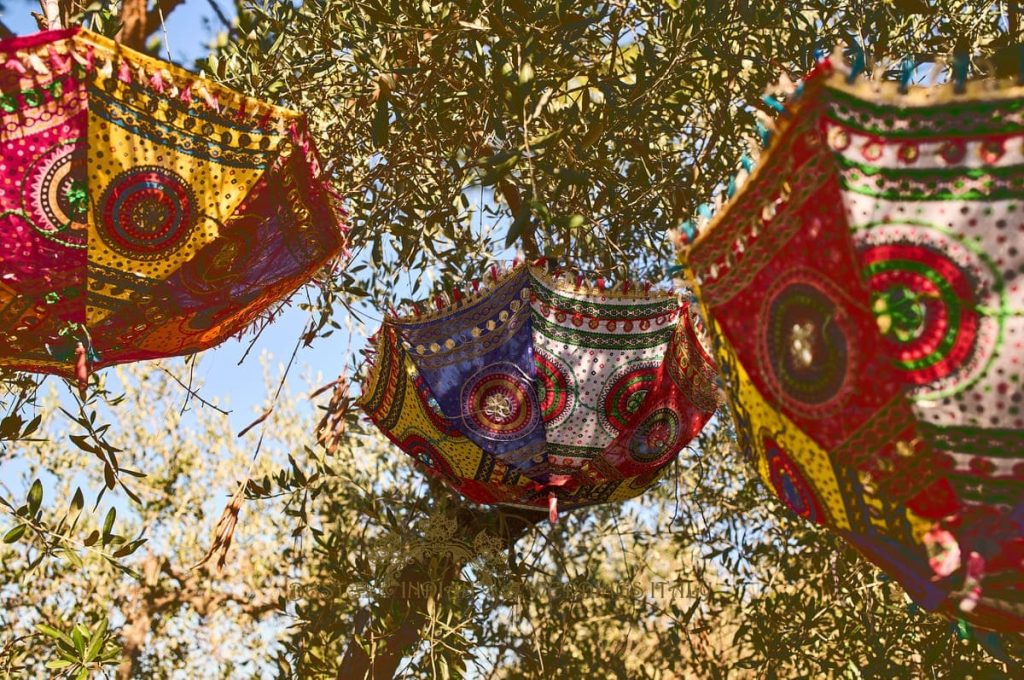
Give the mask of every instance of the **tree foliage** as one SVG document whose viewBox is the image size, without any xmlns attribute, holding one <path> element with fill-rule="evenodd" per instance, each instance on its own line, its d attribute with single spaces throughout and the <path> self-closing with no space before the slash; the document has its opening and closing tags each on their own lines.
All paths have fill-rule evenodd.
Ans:
<svg viewBox="0 0 1024 680">
<path fill-rule="evenodd" d="M 1009 675 L 1021 667 L 1022 641 L 971 630 L 917 610 L 900 589 L 829 533 L 790 517 L 760 485 L 723 413 L 685 454 L 664 484 L 638 501 L 572 513 L 554 527 L 511 513 L 473 509 L 415 471 L 400 453 L 343 409 L 333 415 L 334 442 L 317 444 L 305 396 L 286 388 L 260 427 L 238 441 L 217 409 L 188 395 L 177 363 L 112 372 L 82 404 L 41 391 L 33 376 L 0 374 L 0 467 L 5 467 L 2 507 L 0 669 L 9 675 L 117 673 L 121 677 L 252 677 L 346 677 L 383 659 L 409 677 L 948 677 Z M 1018 42 L 1015 5 L 948 0 L 736 1 L 309 0 L 248 5 L 199 67 L 227 84 L 308 112 L 321 154 L 350 211 L 352 259 L 305 302 L 321 335 L 339 331 L 350 313 L 360 317 L 479 277 L 498 259 L 545 256 L 595 276 L 667 278 L 673 257 L 664 236 L 724 192 L 743 155 L 756 153 L 758 129 L 775 114 L 761 96 L 783 74 L 795 80 L 812 66 L 815 52 L 843 44 L 863 51 L 873 77 L 892 77 L 903 58 L 940 66 L 958 50 L 969 53 L 976 76 L 992 75 L 1009 64 L 1002 50 Z M 239 487 L 241 510 L 225 572 L 189 569 L 204 556 L 222 507 Z M 122 19 L 114 5 L 82 8 Z M 247 469 L 258 437 L 265 438 L 254 469 Z"/>
</svg>

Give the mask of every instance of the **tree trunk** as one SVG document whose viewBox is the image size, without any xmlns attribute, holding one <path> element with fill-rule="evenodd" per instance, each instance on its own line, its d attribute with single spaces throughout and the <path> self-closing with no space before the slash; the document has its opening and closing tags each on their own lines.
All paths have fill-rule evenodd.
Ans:
<svg viewBox="0 0 1024 680">
<path fill-rule="evenodd" d="M 122 9 L 120 17 L 123 25 L 118 37 L 119 41 L 125 45 L 139 51 L 144 48 L 146 39 L 149 34 L 147 30 L 147 0 L 123 0 Z"/>
<path fill-rule="evenodd" d="M 367 609 L 356 616 L 356 629 L 351 636 L 338 673 L 337 678 L 347 680 L 386 680 L 393 677 L 406 654 L 420 639 L 420 632 L 427 619 L 425 594 L 444 592 L 466 564 L 456 560 L 439 576 L 432 578 L 423 565 L 413 562 L 398 575 L 398 586 L 382 605 L 381 610 L 394 613 L 397 625 L 376 641 L 376 646 L 372 658 L 357 640 L 364 632 L 372 617 Z M 545 517 L 544 513 L 496 511 L 465 509 L 458 514 L 457 536 L 473 536 L 485 529 L 498 535 L 507 549 L 511 547 L 534 525 Z"/>
<path fill-rule="evenodd" d="M 123 0 L 122 9 L 120 16 L 123 26 L 117 37 L 119 42 L 135 50 L 144 51 L 147 38 L 160 28 L 165 18 L 185 0 L 157 0 L 155 7 L 149 11 L 147 0 Z"/>
</svg>

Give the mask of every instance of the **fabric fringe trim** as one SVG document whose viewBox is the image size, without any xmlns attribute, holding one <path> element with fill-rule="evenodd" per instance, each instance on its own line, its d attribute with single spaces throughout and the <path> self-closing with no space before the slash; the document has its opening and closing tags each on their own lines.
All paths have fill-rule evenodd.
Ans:
<svg viewBox="0 0 1024 680">
<path fill-rule="evenodd" d="M 550 289 L 571 295 L 629 300 L 646 300 L 657 301 L 677 297 L 673 291 L 654 286 L 651 282 L 625 280 L 610 284 L 602 277 L 594 277 L 577 274 L 565 269 L 554 269 L 550 271 L 546 259 L 542 258 L 531 264 L 513 262 L 511 266 L 493 265 L 489 273 L 482 279 L 473 279 L 469 285 L 453 288 L 434 295 L 432 299 L 403 304 L 400 312 L 393 309 L 385 316 L 383 323 L 398 325 L 428 322 L 444 318 L 480 302 L 511 278 L 528 269 L 531 276 L 539 280 Z M 434 309 L 429 309 L 432 302 Z"/>
<path fill-rule="evenodd" d="M 380 378 L 381 364 L 376 359 L 388 349 L 388 340 L 385 334 L 396 332 L 382 325 L 377 332 L 368 339 L 368 347 L 362 350 L 366 366 L 365 377 L 360 381 L 360 394 L 353 402 L 353 406 L 365 412 L 368 401 L 371 397 Z M 405 350 L 395 342 L 395 361 L 402 360 L 402 354 Z"/>
<path fill-rule="evenodd" d="M 902 63 L 900 81 L 882 80 L 883 71 L 879 68 L 870 74 L 866 73 L 862 49 L 855 49 L 853 61 L 848 60 L 842 48 L 837 46 L 831 53 L 817 53 L 818 62 L 807 76 L 795 82 L 785 73 L 767 89 L 761 101 L 779 114 L 774 118 L 760 110 L 756 110 L 758 141 L 751 140 L 749 157 L 742 158 L 741 167 L 723 191 L 712 195 L 711 202 L 699 206 L 695 219 L 684 222 L 679 229 L 669 230 L 668 238 L 678 251 L 680 261 L 685 263 L 690 248 L 706 233 L 714 229 L 715 224 L 737 198 L 750 178 L 756 175 L 761 165 L 757 163 L 761 155 L 772 152 L 776 140 L 787 127 L 802 103 L 806 91 L 826 87 L 840 91 L 871 103 L 909 108 L 976 101 L 1024 99 L 1024 47 L 1020 47 L 1021 67 L 1018 77 L 989 77 L 967 81 L 967 61 L 965 55 L 958 55 L 948 62 L 937 62 L 927 76 L 927 85 L 910 84 L 913 69 Z M 952 72 L 949 82 L 936 83 L 939 73 L 948 68 Z"/>
<path fill-rule="evenodd" d="M 483 280 L 477 279 L 473 280 L 469 287 L 456 287 L 436 295 L 430 300 L 402 304 L 403 314 L 392 309 L 385 317 L 383 323 L 397 325 L 426 322 L 444 318 L 484 300 L 495 290 L 510 279 L 519 274 L 528 266 L 524 263 L 513 263 L 511 267 L 503 267 L 499 265 L 492 265 L 489 273 Z M 428 308 L 432 301 L 434 309 Z"/>
<path fill-rule="evenodd" d="M 550 273 L 543 267 L 533 266 L 530 273 L 548 288 L 571 295 L 628 300 L 645 300 L 658 301 L 677 297 L 674 291 L 655 286 L 648 281 L 622 280 L 609 285 L 605 278 L 593 278 L 558 269 Z"/>
<path fill-rule="evenodd" d="M 205 108 L 230 117 L 238 124 L 249 124 L 256 128 L 268 129 L 272 126 L 277 134 L 288 135 L 291 122 L 306 118 L 302 113 L 249 96 L 192 73 L 176 65 L 154 59 L 84 28 L 77 28 L 42 33 L 0 41 L 0 58 L 4 69 L 18 73 L 23 79 L 52 78 L 70 74 L 76 65 L 89 74 L 127 84 L 138 84 L 171 99 L 176 99 L 192 108 Z"/>
</svg>

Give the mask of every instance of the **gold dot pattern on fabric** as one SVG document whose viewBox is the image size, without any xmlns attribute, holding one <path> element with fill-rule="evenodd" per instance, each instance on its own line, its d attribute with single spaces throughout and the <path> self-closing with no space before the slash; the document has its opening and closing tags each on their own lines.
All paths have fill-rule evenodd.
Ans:
<svg viewBox="0 0 1024 680">
<path fill-rule="evenodd" d="M 483 454 L 482 449 L 465 437 L 451 437 L 438 430 L 426 412 L 414 380 L 415 370 L 408 353 L 402 352 L 402 369 L 400 379 L 404 381 L 405 404 L 395 429 L 398 438 L 403 439 L 412 433 L 427 433 L 429 441 L 435 444 L 437 449 L 446 460 L 457 476 L 472 479 L 478 470 Z"/>
<path fill-rule="evenodd" d="M 178 67 L 137 53 L 84 28 L 27 36 L 7 45 L 7 84 L 0 96 L 0 205 L 8 227 L 0 231 L 0 267 L 15 295 L 11 303 L 0 290 L 0 326 L 13 331 L 0 336 L 0 360 L 21 370 L 70 375 L 76 369 L 76 345 L 86 346 L 88 369 L 198 350 L 217 344 L 298 286 L 340 249 L 344 233 L 337 201 L 323 181 L 303 115 L 229 90 Z M 224 242 L 242 246 L 218 259 L 209 252 Z"/>
<path fill-rule="evenodd" d="M 642 495 L 655 486 L 669 474 L 673 467 L 671 464 L 666 464 L 656 472 L 656 474 L 648 480 L 642 480 L 641 477 L 631 477 L 624 480 L 607 498 L 607 502 L 621 502 Z"/>
<path fill-rule="evenodd" d="M 89 116 L 88 178 L 90 187 L 96 187 L 90 201 L 88 244 L 91 264 L 154 280 L 166 279 L 197 254 L 201 248 L 217 238 L 221 227 L 232 215 L 264 172 L 263 167 L 233 167 L 216 161 L 213 157 L 217 146 L 210 141 L 211 156 L 205 158 L 185 153 L 151 139 L 156 133 L 147 133 L 147 119 L 126 109 L 118 125 L 93 112 Z M 110 312 L 94 308 L 87 314 L 87 324 L 97 324 Z M 113 287 L 105 292 L 113 298 L 127 299 L 130 291 Z M 226 128 L 207 122 L 215 138 Z M 279 138 L 267 135 L 268 147 L 277 147 Z M 90 280 L 90 289 L 97 284 Z"/>
<path fill-rule="evenodd" d="M 136 135 L 91 113 L 89 119 L 90 140 L 88 160 L 89 185 L 98 189 L 96 196 L 90 197 L 92 204 L 89 238 L 90 258 L 100 265 L 156 279 L 164 279 L 193 257 L 199 248 L 213 240 L 219 234 L 219 227 L 234 211 L 262 173 L 262 169 L 230 168 L 205 159 L 179 154 L 174 150 Z M 167 178 L 176 176 L 184 181 L 183 191 L 160 176 L 159 169 L 165 169 Z M 131 256 L 131 249 L 138 244 L 150 249 L 144 256 Z M 177 234 L 155 233 L 159 228 L 166 232 L 175 229 L 188 230 L 184 237 L 176 239 Z M 162 252 L 153 252 L 162 235 L 170 246 Z M 153 172 L 132 174 L 139 166 L 157 169 Z"/>
</svg>

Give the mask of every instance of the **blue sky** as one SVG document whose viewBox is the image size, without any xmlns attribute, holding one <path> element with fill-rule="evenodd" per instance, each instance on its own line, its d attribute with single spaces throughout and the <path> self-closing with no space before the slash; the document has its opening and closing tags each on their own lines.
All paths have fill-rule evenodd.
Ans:
<svg viewBox="0 0 1024 680">
<path fill-rule="evenodd" d="M 287 361 L 308 321 L 308 313 L 292 306 L 263 332 L 242 366 L 237 366 L 252 338 L 231 340 L 203 355 L 195 372 L 196 385 L 201 385 L 201 394 L 207 398 L 217 397 L 232 410 L 230 418 L 236 432 L 250 423 L 261 410 L 267 395 L 259 358 L 262 353 L 269 353 L 275 372 L 277 363 Z M 166 18 L 167 41 L 172 60 L 187 67 L 207 51 L 206 46 L 215 36 L 220 26 L 208 3 L 215 2 L 227 16 L 234 17 L 234 4 L 222 0 L 187 0 Z M 302 390 L 304 376 L 316 383 L 318 373 L 324 382 L 334 379 L 344 367 L 349 350 L 348 333 L 337 332 L 330 337 L 318 340 L 312 347 L 301 348 L 290 373 L 289 384 L 296 390 Z M 7 0 L 0 15 L 7 26 L 17 34 L 29 34 L 38 30 L 30 11 L 38 11 L 38 3 L 19 0 Z M 167 363 L 170 369 L 181 365 L 178 361 Z"/>
<path fill-rule="evenodd" d="M 276 377 L 291 354 L 311 317 L 296 304 L 288 308 L 259 337 L 242 365 L 238 365 L 253 338 L 231 340 L 201 355 L 194 374 L 194 384 L 204 398 L 214 400 L 231 411 L 228 417 L 235 433 L 250 424 L 262 410 L 271 396 L 265 383 L 261 356 L 269 355 L 271 374 Z M 217 2 L 225 14 L 232 15 L 234 7 L 228 0 L 187 0 L 167 18 L 168 47 L 172 60 L 187 67 L 206 52 L 206 47 L 220 28 L 208 2 Z M 344 328 L 325 338 L 318 339 L 312 346 L 299 349 L 289 375 L 289 387 L 295 392 L 324 384 L 337 376 L 365 341 L 358 333 L 353 338 Z M 29 12 L 37 9 L 38 5 L 20 0 L 5 0 L 6 4 L 1 14 L 5 24 L 18 34 L 33 33 L 37 28 Z M 0 483 L 16 489 L 26 487 L 31 481 L 24 461 L 8 460 L 0 468 Z M 106 496 L 105 505 L 115 505 L 120 516 L 130 512 L 130 506 L 120 492 Z M 656 517 L 655 508 L 636 502 L 628 505 L 650 522 Z M 187 373 L 180 358 L 164 364 L 185 381 Z M 211 510 L 217 510 L 228 490 L 211 489 Z M 496 247 L 498 257 L 511 258 L 515 254 L 509 250 Z M 338 309 L 335 320 L 344 327 L 346 323 L 345 312 Z M 310 432 L 317 419 L 312 407 L 308 406 Z M 481 194 L 475 191 L 468 194 L 471 202 L 481 201 Z M 480 236 L 484 237 L 484 225 L 474 220 Z M 71 392 L 66 391 L 68 408 L 73 411 Z M 495 233 L 503 233 L 502 225 L 489 224 L 488 228 L 499 227 Z M 111 434 L 116 442 L 116 425 Z M 119 408 L 131 408 L 131 404 L 122 404 Z M 295 297 L 296 302 L 305 297 L 300 294 Z M 203 408 L 193 401 L 192 408 Z M 380 313 L 373 313 L 371 318 L 379 318 Z M 394 291 L 399 296 L 407 291 Z"/>
<path fill-rule="evenodd" d="M 185 2 L 166 17 L 166 25 L 171 57 L 173 61 L 186 66 L 206 52 L 206 45 L 215 35 L 219 27 L 209 3 L 214 2 L 231 19 L 234 15 L 234 6 L 230 1 L 220 0 L 185 0 Z M 37 31 L 36 23 L 30 12 L 39 10 L 38 2 L 22 0 L 4 0 L 1 15 L 4 22 L 11 30 L 20 35 L 28 34 Z M 166 57 L 166 52 L 160 55 Z"/>
</svg>

